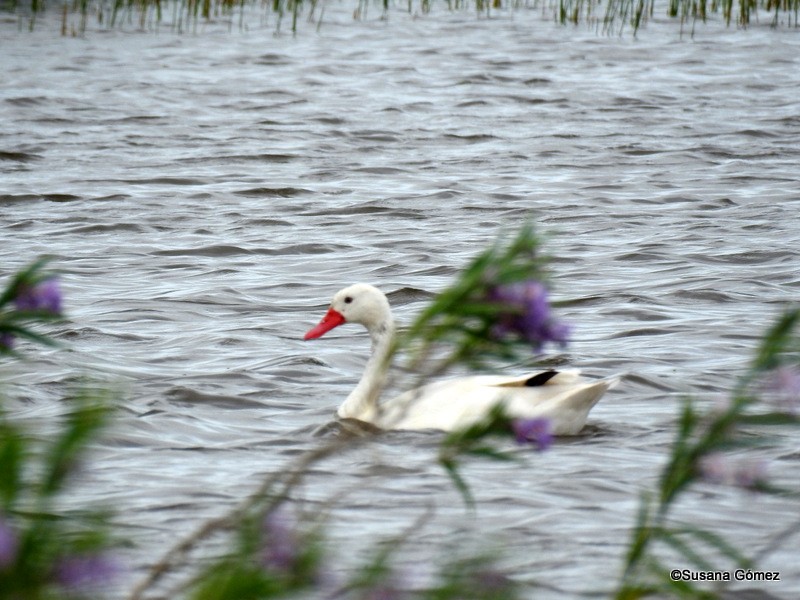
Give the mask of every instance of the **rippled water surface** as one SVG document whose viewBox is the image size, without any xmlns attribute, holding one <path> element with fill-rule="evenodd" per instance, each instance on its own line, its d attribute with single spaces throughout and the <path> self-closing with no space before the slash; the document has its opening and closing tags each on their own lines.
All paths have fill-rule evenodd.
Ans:
<svg viewBox="0 0 800 600">
<path fill-rule="evenodd" d="M 120 417 L 68 502 L 109 502 L 134 546 L 125 551 L 134 581 L 168 544 L 239 502 L 262 478 L 331 435 L 320 432 L 360 374 L 368 349 L 365 334 L 345 327 L 313 344 L 300 341 L 338 288 L 358 280 L 387 290 L 401 320 L 407 320 L 497 233 L 532 215 L 552 236 L 555 296 L 576 334 L 562 361 L 597 377 L 623 371 L 627 378 L 593 410 L 586 432 L 520 464 L 474 461 L 464 470 L 478 501 L 471 515 L 434 461 L 437 434 L 395 433 L 320 463 L 295 496 L 331 511 L 329 529 L 341 571 L 367 559 L 374 541 L 400 533 L 429 509 L 432 514 L 401 552 L 402 572 L 423 582 L 431 559 L 453 543 L 503 548 L 506 563 L 524 583 L 538 582 L 537 598 L 562 598 L 613 587 L 641 491 L 654 483 L 674 433 L 679 398 L 689 392 L 707 404 L 721 397 L 744 367 L 763 329 L 800 290 L 800 41 L 795 30 L 699 28 L 695 39 L 680 39 L 677 26 L 654 23 L 637 40 L 554 26 L 535 11 L 478 18 L 470 12 L 354 22 L 344 6 L 331 10 L 319 32 L 309 25 L 296 37 L 274 35 L 271 27 L 229 31 L 222 24 L 200 34 L 91 32 L 81 39 L 61 38 L 53 22 L 27 34 L 8 21 L 1 24 L 0 153 L 0 277 L 46 252 L 60 271 L 70 319 L 52 330 L 69 351 L 29 350 L 31 361 L 2 368 L 14 414 L 46 433 L 63 409 L 61 384 L 79 371 L 101 372 L 126 390 Z M 678 506 L 678 517 L 715 528 L 749 549 L 763 547 L 798 516 L 795 502 L 702 485 Z M 782 582 L 742 585 L 791 600 L 800 590 L 796 538 L 765 559 L 764 567 L 782 572 Z M 796 433 L 786 431 L 763 453 L 777 482 L 796 483 L 799 471 Z"/>
</svg>

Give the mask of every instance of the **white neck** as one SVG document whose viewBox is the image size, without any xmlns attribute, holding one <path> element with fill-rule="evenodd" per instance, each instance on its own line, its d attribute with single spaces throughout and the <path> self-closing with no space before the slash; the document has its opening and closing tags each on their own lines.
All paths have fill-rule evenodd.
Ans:
<svg viewBox="0 0 800 600">
<path fill-rule="evenodd" d="M 359 383 L 342 404 L 337 411 L 339 417 L 358 419 L 363 421 L 372 422 L 376 419 L 378 411 L 378 400 L 385 383 L 389 360 L 392 349 L 395 331 L 395 326 L 392 318 L 389 314 L 383 322 L 375 326 L 368 328 L 372 343 L 371 354 Z"/>
</svg>

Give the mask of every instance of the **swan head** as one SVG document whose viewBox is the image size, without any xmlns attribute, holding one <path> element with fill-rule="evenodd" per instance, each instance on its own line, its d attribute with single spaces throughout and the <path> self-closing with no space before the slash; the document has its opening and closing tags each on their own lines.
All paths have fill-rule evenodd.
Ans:
<svg viewBox="0 0 800 600">
<path fill-rule="evenodd" d="M 390 329 L 392 323 L 391 310 L 386 296 L 377 288 L 368 284 L 358 283 L 338 291 L 333 297 L 330 307 L 317 326 L 308 331 L 304 336 L 305 340 L 315 339 L 320 337 L 337 326 L 347 323 L 353 323 L 362 325 L 374 336 Z"/>
</svg>

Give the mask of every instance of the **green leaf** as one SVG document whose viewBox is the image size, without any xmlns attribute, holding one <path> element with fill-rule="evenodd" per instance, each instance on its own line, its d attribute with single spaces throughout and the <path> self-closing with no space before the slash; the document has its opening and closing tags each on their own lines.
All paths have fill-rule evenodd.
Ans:
<svg viewBox="0 0 800 600">
<path fill-rule="evenodd" d="M 475 501 L 470 489 L 470 488 L 459 472 L 457 464 L 455 459 L 451 457 L 440 457 L 440 462 L 451 479 L 456 488 L 460 493 L 467 507 L 474 510 L 475 506 Z"/>
<path fill-rule="evenodd" d="M 652 498 L 650 493 L 643 492 L 640 499 L 640 505 L 637 514 L 636 524 L 633 530 L 631 540 L 628 545 L 628 550 L 622 578 L 622 586 L 615 596 L 616 599 L 629 597 L 627 592 L 623 594 L 624 590 L 628 589 L 631 581 L 634 581 L 641 562 L 646 555 L 653 537 L 652 518 Z"/>
<path fill-rule="evenodd" d="M 690 582 L 679 579 L 673 579 L 670 574 L 671 570 L 665 568 L 659 564 L 653 566 L 653 570 L 657 575 L 661 582 L 660 591 L 666 593 L 671 593 L 672 597 L 687 600 L 693 599 L 700 600 L 718 600 L 717 594 L 709 591 L 703 590 L 695 586 Z"/>
<path fill-rule="evenodd" d="M 695 431 L 698 421 L 698 417 L 693 407 L 691 400 L 687 398 L 683 404 L 678 430 L 669 461 L 662 472 L 660 482 L 660 501 L 663 506 L 667 506 L 673 499 L 692 479 L 694 475 L 694 465 L 697 455 L 697 449 L 691 445 L 691 439 Z"/>
<path fill-rule="evenodd" d="M 75 469 L 90 443 L 107 423 L 111 408 L 108 400 L 109 392 L 96 388 L 83 389 L 75 397 L 67 400 L 73 407 L 66 417 L 62 432 L 52 445 L 45 464 L 45 472 L 42 478 L 40 493 L 43 497 L 51 496 L 60 491 L 66 479 Z"/>
<path fill-rule="evenodd" d="M 701 555 L 689 544 L 680 538 L 679 532 L 671 530 L 667 528 L 659 528 L 657 531 L 657 538 L 673 548 L 684 558 L 690 561 L 699 570 L 707 571 L 714 570 L 713 564 L 707 560 Z"/>
<path fill-rule="evenodd" d="M 447 357 L 439 364 L 443 368 L 459 362 L 478 370 L 485 366 L 488 358 L 499 356 L 507 359 L 514 358 L 516 350 L 524 349 L 525 353 L 531 353 L 530 345 L 520 340 L 495 339 L 491 332 L 499 314 L 508 309 L 486 300 L 490 287 L 532 280 L 546 281 L 546 259 L 539 254 L 540 239 L 535 233 L 532 224 L 525 224 L 514 237 L 500 236 L 491 247 L 477 255 L 454 283 L 435 298 L 398 340 L 397 349 L 408 350 L 410 368 L 427 367 L 434 348 L 448 348 Z"/>
<path fill-rule="evenodd" d="M 731 559 L 738 567 L 747 568 L 752 566 L 752 561 L 731 544 L 722 536 L 712 531 L 703 529 L 690 525 L 684 525 L 674 533 L 679 534 L 687 534 L 712 547 L 723 555 Z"/>
<path fill-rule="evenodd" d="M 16 500 L 21 490 L 22 473 L 27 455 L 25 442 L 23 437 L 18 430 L 3 420 L 0 424 L 0 474 L 0 500 L 2 504 L 3 511 L 7 513 L 11 511 Z"/>
<path fill-rule="evenodd" d="M 470 455 L 482 457 L 505 462 L 519 461 L 518 457 L 509 453 L 500 451 L 488 446 L 482 446 L 470 448 L 465 452 Z"/>
<path fill-rule="evenodd" d="M 745 425 L 768 426 L 781 426 L 796 425 L 800 424 L 800 416 L 781 412 L 773 412 L 769 413 L 750 415 L 743 415 L 739 416 L 739 423 Z"/>
<path fill-rule="evenodd" d="M 52 347 L 58 347 L 61 345 L 54 340 L 46 336 L 37 333 L 25 327 L 7 322 L 0 324 L 0 332 L 7 333 L 20 338 L 25 338 L 40 344 Z"/>
<path fill-rule="evenodd" d="M 291 589 L 288 584 L 268 575 L 266 571 L 235 561 L 226 561 L 215 565 L 203 575 L 192 597 L 196 600 L 229 600 L 235 598 L 239 600 L 257 600 L 284 596 Z"/>
<path fill-rule="evenodd" d="M 20 288 L 24 286 L 32 286 L 47 278 L 50 274 L 43 274 L 43 270 L 45 266 L 51 259 L 45 256 L 38 259 L 25 268 L 14 275 L 0 296 L 0 308 L 13 301 L 19 292 Z"/>
<path fill-rule="evenodd" d="M 752 364 L 752 369 L 757 372 L 772 369 L 780 365 L 779 357 L 782 353 L 786 352 L 793 337 L 795 328 L 800 320 L 800 309 L 786 310 L 768 331 L 764 338 Z"/>
</svg>

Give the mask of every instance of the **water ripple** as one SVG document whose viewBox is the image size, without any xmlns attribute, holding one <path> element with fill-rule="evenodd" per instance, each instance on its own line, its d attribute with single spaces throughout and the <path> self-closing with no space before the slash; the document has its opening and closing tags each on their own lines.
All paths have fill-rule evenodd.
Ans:
<svg viewBox="0 0 800 600">
<path fill-rule="evenodd" d="M 135 541 L 128 558 L 140 570 L 176 536 L 237 503 L 265 475 L 328 438 L 348 431 L 332 414 L 356 381 L 370 348 L 365 334 L 344 326 L 317 344 L 303 343 L 302 334 L 317 322 L 338 287 L 365 280 L 386 289 L 403 325 L 497 234 L 533 216 L 550 235 L 553 295 L 559 314 L 575 328 L 571 346 L 549 360 L 598 375 L 625 372 L 624 381 L 597 406 L 584 433 L 540 455 L 519 454 L 524 463 L 468 462 L 464 476 L 475 488 L 479 510 L 467 520 L 457 493 L 435 463 L 439 434 L 397 432 L 318 464 L 298 495 L 332 513 L 330 533 L 346 570 L 372 540 L 397 535 L 433 503 L 437 511 L 425 530 L 408 542 L 407 571 L 419 573 L 453 532 L 495 538 L 522 579 L 544 582 L 536 598 L 573 597 L 617 571 L 642 488 L 655 482 L 674 435 L 676 413 L 685 394 L 711 404 L 724 395 L 747 364 L 761 331 L 800 291 L 797 94 L 800 56 L 797 37 L 752 26 L 746 33 L 698 27 L 696 42 L 679 41 L 673 28 L 654 22 L 636 43 L 553 26 L 524 11 L 483 20 L 461 13 L 358 23 L 332 5 L 322 30 L 293 38 L 231 33 L 192 36 L 97 34 L 78 41 L 23 32 L 3 22 L 5 74 L 0 100 L 0 160 L 5 168 L 0 196 L 0 278 L 45 253 L 62 275 L 69 319 L 48 328 L 70 351 L 36 353 L 30 362 L 0 368 L 12 411 L 46 435 L 64 409 L 59 395 L 78 370 L 114 379 L 126 392 L 117 426 L 83 474 L 89 484 L 69 499 L 77 508 L 97 499 L 121 508 Z M 721 528 L 743 547 L 757 547 L 797 513 L 786 498 L 753 503 L 718 489 L 688 495 L 680 518 Z M 775 477 L 796 482 L 800 468 L 795 438 L 783 433 L 774 438 Z M 769 559 L 789 583 L 800 579 L 795 555 L 780 551 Z M 794 598 L 790 583 L 769 589 L 780 598 Z M 502 367 L 508 372 L 531 368 L 529 363 Z"/>
</svg>

